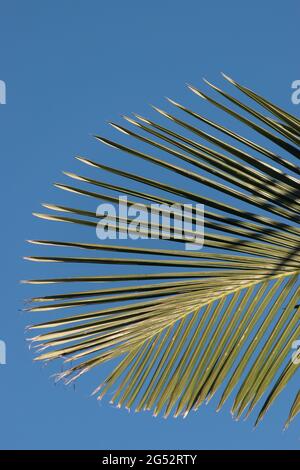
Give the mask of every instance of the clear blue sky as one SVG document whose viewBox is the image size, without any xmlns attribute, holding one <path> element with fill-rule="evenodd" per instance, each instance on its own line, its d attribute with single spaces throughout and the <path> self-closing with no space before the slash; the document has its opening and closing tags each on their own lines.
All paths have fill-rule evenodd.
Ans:
<svg viewBox="0 0 300 470">
<path fill-rule="evenodd" d="M 147 113 L 149 103 L 162 105 L 164 95 L 183 101 L 193 99 L 183 86 L 187 81 L 199 86 L 202 76 L 221 84 L 219 72 L 224 71 L 293 112 L 298 114 L 300 109 L 290 103 L 291 81 L 300 79 L 298 46 L 299 38 L 299 7 L 296 0 L 282 2 L 242 1 L 154 0 L 150 2 L 134 0 L 64 0 L 42 1 L 0 0 L 0 78 L 7 84 L 7 104 L 0 107 L 1 209 L 1 295 L 0 338 L 7 343 L 7 366 L 0 366 L 0 448 L 135 449 L 254 449 L 299 448 L 300 433 L 296 423 L 283 433 L 282 426 L 289 407 L 290 394 L 288 389 L 260 427 L 253 433 L 251 421 L 236 423 L 231 418 L 227 406 L 217 415 L 213 406 L 204 407 L 185 420 L 154 418 L 149 414 L 129 414 L 88 397 L 89 392 L 97 382 L 93 376 L 78 384 L 76 390 L 54 385 L 49 370 L 32 362 L 32 355 L 25 341 L 24 327 L 33 320 L 21 311 L 22 299 L 32 294 L 30 288 L 19 284 L 19 279 L 37 277 L 42 271 L 40 266 L 23 261 L 21 257 L 31 251 L 24 241 L 28 238 L 57 238 L 57 224 L 39 222 L 30 215 L 33 210 L 39 210 L 39 202 L 66 202 L 65 198 L 51 187 L 51 182 L 64 180 L 59 171 L 80 168 L 72 157 L 78 153 L 107 160 L 108 150 L 93 142 L 91 135 L 96 132 L 112 135 L 112 130 L 106 128 L 105 121 L 133 111 Z"/>
</svg>

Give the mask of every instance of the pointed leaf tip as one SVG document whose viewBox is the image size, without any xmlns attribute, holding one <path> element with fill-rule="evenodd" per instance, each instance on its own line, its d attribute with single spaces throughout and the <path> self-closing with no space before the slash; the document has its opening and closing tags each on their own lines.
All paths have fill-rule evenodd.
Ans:
<svg viewBox="0 0 300 470">
<path fill-rule="evenodd" d="M 226 73 L 221 72 L 221 74 L 226 80 L 235 85 L 236 83 L 232 78 L 225 74 Z"/>
</svg>

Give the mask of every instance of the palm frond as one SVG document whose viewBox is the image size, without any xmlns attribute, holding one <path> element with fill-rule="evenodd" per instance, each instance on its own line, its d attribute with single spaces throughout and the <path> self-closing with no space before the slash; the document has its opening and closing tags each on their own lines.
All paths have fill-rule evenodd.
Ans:
<svg viewBox="0 0 300 470">
<path fill-rule="evenodd" d="M 169 178 L 153 179 L 142 174 L 122 170 L 81 156 L 76 159 L 95 170 L 93 180 L 88 176 L 66 172 L 73 184 L 55 183 L 58 189 L 99 202 L 106 201 L 116 204 L 120 194 L 129 196 L 128 203 L 143 203 L 147 209 L 151 203 L 167 204 L 198 203 L 205 205 L 205 241 L 203 250 L 193 252 L 182 249 L 182 243 L 188 242 L 188 230 L 180 240 L 170 223 L 169 241 L 164 240 L 162 223 L 157 223 L 155 227 L 162 247 L 135 245 L 89 243 L 76 240 L 28 240 L 33 244 L 66 250 L 64 255 L 28 256 L 27 260 L 84 266 L 93 264 L 100 269 L 98 275 L 78 275 L 26 280 L 28 284 L 70 285 L 71 290 L 32 298 L 28 311 L 37 312 L 74 309 L 73 315 L 57 316 L 29 328 L 38 335 L 31 338 L 36 345 L 38 353 L 36 360 L 45 361 L 62 358 L 69 368 L 57 376 L 69 383 L 104 362 L 118 358 L 119 363 L 94 392 L 100 400 L 108 391 L 115 390 L 111 402 L 137 410 L 153 410 L 154 415 L 186 415 L 210 400 L 219 392 L 218 410 L 234 394 L 231 412 L 235 418 L 247 417 L 262 400 L 256 422 L 260 421 L 274 401 L 298 370 L 298 361 L 291 361 L 293 342 L 300 337 L 299 297 L 300 249 L 299 209 L 300 205 L 300 167 L 297 163 L 300 157 L 300 120 L 269 101 L 224 75 L 225 79 L 247 99 L 260 107 L 249 105 L 210 83 L 206 82 L 224 103 L 189 85 L 192 92 L 217 108 L 259 137 L 257 142 L 192 110 L 172 99 L 167 99 L 174 111 L 169 112 L 153 107 L 165 123 L 156 122 L 140 115 L 124 116 L 125 125 L 110 123 L 115 130 L 122 133 L 126 142 L 122 143 L 97 135 L 97 140 L 121 152 L 134 164 L 135 159 L 142 160 L 169 174 Z M 43 204 L 48 212 L 35 214 L 38 218 L 82 226 L 95 231 L 98 219 L 96 212 L 81 208 L 54 204 Z M 134 271 L 124 274 L 107 274 L 102 265 L 127 266 Z M 291 407 L 287 425 L 300 412 L 299 391 Z M 134 230 L 119 216 L 117 220 L 119 233 Z M 124 186 L 109 182 L 110 174 L 125 180 Z M 142 151 L 127 143 L 128 138 L 146 148 Z M 139 234 L 147 234 L 147 223 L 140 222 Z M 141 184 L 146 190 L 132 189 L 131 182 Z M 204 188 L 211 188 L 217 198 L 208 197 Z M 97 309 L 78 313 L 75 309 L 91 307 Z M 83 283 L 82 290 L 73 290 L 74 283 Z M 179 185 L 171 179 L 180 175 L 183 182 Z M 97 289 L 86 288 L 87 283 L 97 283 Z M 190 214 L 190 222 L 195 223 L 195 216 Z M 108 218 L 110 227 L 117 222 Z M 200 188 L 195 191 L 191 188 L 196 184 Z M 110 304 L 103 309 L 100 304 Z"/>
</svg>

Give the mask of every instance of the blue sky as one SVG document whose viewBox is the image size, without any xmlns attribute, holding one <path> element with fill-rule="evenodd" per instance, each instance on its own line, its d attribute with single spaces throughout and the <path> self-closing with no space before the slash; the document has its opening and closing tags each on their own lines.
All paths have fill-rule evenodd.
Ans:
<svg viewBox="0 0 300 470">
<path fill-rule="evenodd" d="M 147 115 L 149 102 L 163 107 L 165 95 L 184 102 L 196 102 L 184 86 L 187 81 L 200 86 L 202 76 L 221 84 L 220 71 L 224 71 L 294 113 L 299 113 L 299 108 L 291 104 L 291 82 L 300 78 L 297 51 L 299 8 L 296 1 L 275 2 L 220 0 L 208 2 L 170 0 L 143 2 L 135 0 L 102 2 L 94 0 L 54 0 L 50 2 L 0 0 L 1 21 L 0 36 L 1 57 L 0 79 L 5 81 L 7 88 L 7 104 L 0 107 L 1 190 L 2 194 L 1 255 L 2 260 L 0 338 L 7 343 L 7 366 L 0 366 L 0 404 L 1 424 L 0 447 L 4 449 L 146 449 L 293 449 L 299 447 L 299 430 L 296 423 L 283 433 L 282 426 L 289 408 L 291 394 L 286 390 L 260 427 L 253 432 L 251 421 L 236 423 L 230 417 L 228 406 L 216 415 L 213 406 L 204 407 L 184 420 L 152 418 L 150 414 L 130 414 L 89 398 L 89 393 L 100 380 L 95 376 L 77 384 L 75 391 L 62 385 L 54 386 L 50 371 L 32 362 L 32 355 L 25 340 L 24 327 L 34 319 L 21 311 L 23 300 L 35 291 L 19 284 L 20 279 L 35 277 L 42 273 L 42 267 L 23 261 L 22 256 L 31 252 L 24 240 L 30 238 L 57 238 L 57 224 L 39 222 L 31 216 L 32 211 L 38 211 L 40 202 L 67 202 L 50 184 L 56 181 L 66 181 L 60 170 L 77 170 L 80 164 L 73 160 L 74 155 L 79 154 L 111 161 L 113 154 L 92 140 L 93 133 L 114 134 L 104 122 L 134 111 Z M 60 228 L 67 235 L 71 228 Z M 117 162 L 126 169 L 128 163 Z"/>
</svg>

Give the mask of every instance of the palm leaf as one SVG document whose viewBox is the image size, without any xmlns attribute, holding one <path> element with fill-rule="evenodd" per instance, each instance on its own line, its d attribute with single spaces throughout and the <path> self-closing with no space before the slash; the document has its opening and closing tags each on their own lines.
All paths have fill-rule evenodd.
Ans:
<svg viewBox="0 0 300 470">
<path fill-rule="evenodd" d="M 300 121 L 274 104 L 224 75 L 226 80 L 255 105 L 251 106 L 207 82 L 222 102 L 191 86 L 190 90 L 237 121 L 260 139 L 258 143 L 170 99 L 174 111 L 169 112 L 153 107 L 165 121 L 160 123 L 138 115 L 125 117 L 126 125 L 111 123 L 116 130 L 145 146 L 145 151 L 96 135 L 97 140 L 122 152 L 133 163 L 136 158 L 168 171 L 171 178 L 152 179 L 143 175 L 118 169 L 83 157 L 76 157 L 80 162 L 94 168 L 94 177 L 67 172 L 72 184 L 55 183 L 58 189 L 99 202 L 106 201 L 117 204 L 119 194 L 129 196 L 129 203 L 142 203 L 149 209 L 150 203 L 169 204 L 188 202 L 205 204 L 205 243 L 202 251 L 190 252 L 180 248 L 189 238 L 178 239 L 170 224 L 170 236 L 168 241 L 163 240 L 161 223 L 155 225 L 162 247 L 131 246 L 55 240 L 29 240 L 34 244 L 65 250 L 66 254 L 25 257 L 32 261 L 79 265 L 99 264 L 99 274 L 86 276 L 79 275 L 27 280 L 28 284 L 68 284 L 70 290 L 32 298 L 28 311 L 38 312 L 75 309 L 72 315 L 55 316 L 29 328 L 38 334 L 30 339 L 36 344 L 38 354 L 35 360 L 46 361 L 62 358 L 69 368 L 57 376 L 69 384 L 88 371 L 109 360 L 118 359 L 118 364 L 94 392 L 100 400 L 108 391 L 115 390 L 111 402 L 137 410 L 153 410 L 154 414 L 185 416 L 219 393 L 219 410 L 233 394 L 232 414 L 237 418 L 246 417 L 261 403 L 256 422 L 260 420 L 274 401 L 298 370 L 297 361 L 291 362 L 292 344 L 300 335 L 299 301 L 300 245 L 299 211 L 300 205 L 299 167 L 297 161 L 300 157 Z M 34 213 L 39 218 L 78 225 L 94 230 L 98 220 L 95 212 L 86 209 L 53 204 L 43 204 L 48 213 Z M 107 274 L 101 266 L 106 264 L 118 266 L 127 265 L 133 272 L 125 274 Z M 292 404 L 287 424 L 296 416 L 300 409 L 298 393 Z M 115 185 L 104 179 L 107 174 L 125 180 L 124 185 Z M 132 230 L 120 216 L 118 230 Z M 204 195 L 208 186 L 217 194 L 215 199 Z M 173 175 L 182 177 L 182 185 L 171 184 Z M 132 180 L 147 189 L 140 190 L 130 188 Z M 140 223 L 140 234 L 147 234 L 147 224 Z M 73 291 L 75 283 L 82 283 L 82 290 Z M 200 189 L 193 193 L 192 183 L 196 183 Z M 87 283 L 97 284 L 98 288 L 87 288 Z M 217 131 L 215 136 L 202 127 Z M 81 307 L 92 310 L 77 313 Z M 189 222 L 196 222 L 192 214 Z"/>
</svg>

